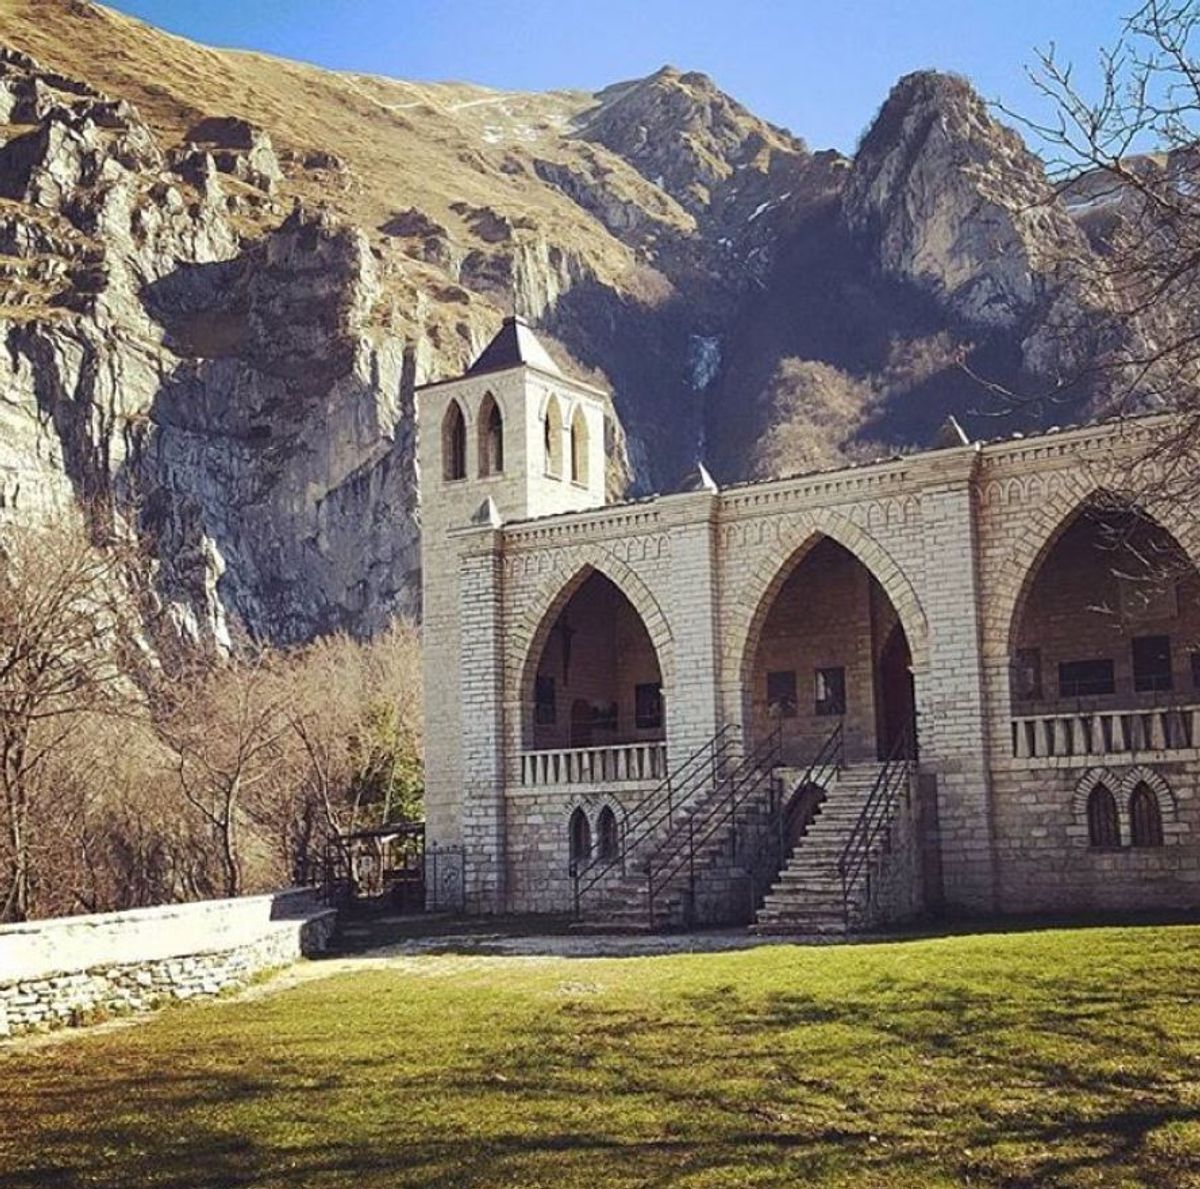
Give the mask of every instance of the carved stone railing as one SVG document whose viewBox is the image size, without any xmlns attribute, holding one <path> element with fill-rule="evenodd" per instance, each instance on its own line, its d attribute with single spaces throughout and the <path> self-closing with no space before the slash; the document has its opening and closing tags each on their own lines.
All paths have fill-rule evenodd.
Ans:
<svg viewBox="0 0 1200 1189">
<path fill-rule="evenodd" d="M 600 785 L 661 779 L 666 773 L 666 743 L 661 741 L 569 749 L 529 751 L 520 754 L 520 781 L 526 787 L 590 784 Z"/>
<path fill-rule="evenodd" d="M 1126 755 L 1150 752 L 1179 752 L 1200 748 L 1200 704 L 1140 709 L 1079 710 L 1015 717 L 1012 722 L 1012 753 L 1015 760 L 1027 762 L 1050 760 L 1068 762 L 1097 757 Z"/>
</svg>

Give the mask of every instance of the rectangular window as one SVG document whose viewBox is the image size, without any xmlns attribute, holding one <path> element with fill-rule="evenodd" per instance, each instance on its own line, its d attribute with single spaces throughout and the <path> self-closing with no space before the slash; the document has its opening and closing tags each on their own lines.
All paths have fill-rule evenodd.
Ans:
<svg viewBox="0 0 1200 1189">
<path fill-rule="evenodd" d="M 767 701 L 769 714 L 780 717 L 794 717 L 797 713 L 796 675 L 795 670 L 767 672 Z"/>
<path fill-rule="evenodd" d="M 1034 648 L 1017 649 L 1013 660 L 1012 681 L 1014 700 L 1019 701 L 1040 700 L 1043 696 L 1041 657 L 1040 649 Z"/>
<path fill-rule="evenodd" d="M 1200 651 L 1193 651 L 1190 655 L 1190 662 L 1193 688 L 1200 691 Z"/>
<path fill-rule="evenodd" d="M 1170 638 L 1166 635 L 1134 637 L 1131 642 L 1134 688 L 1136 692 L 1168 691 L 1173 688 L 1172 660 Z"/>
<path fill-rule="evenodd" d="M 591 708 L 591 721 L 593 730 L 616 731 L 618 727 L 618 707 L 616 701 L 606 704 L 593 704 Z"/>
<path fill-rule="evenodd" d="M 1113 693 L 1115 689 L 1113 660 L 1107 659 L 1064 662 L 1059 664 L 1059 697 L 1099 696 Z"/>
<path fill-rule="evenodd" d="M 846 709 L 845 686 L 845 671 L 843 667 L 816 669 L 815 674 L 815 700 L 814 713 L 820 716 L 834 716 L 844 714 Z"/>
<path fill-rule="evenodd" d="M 660 729 L 663 724 L 663 708 L 661 683 L 643 683 L 635 685 L 635 724 L 638 729 Z"/>
<path fill-rule="evenodd" d="M 535 688 L 535 724 L 540 725 L 552 725 L 556 723 L 556 698 L 555 681 L 553 677 L 539 675 L 536 679 Z"/>
</svg>

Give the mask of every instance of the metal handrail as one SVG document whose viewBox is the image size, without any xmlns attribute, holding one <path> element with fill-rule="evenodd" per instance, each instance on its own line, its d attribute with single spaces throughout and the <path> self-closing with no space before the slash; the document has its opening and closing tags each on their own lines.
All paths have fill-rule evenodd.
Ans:
<svg viewBox="0 0 1200 1189">
<path fill-rule="evenodd" d="M 790 859 L 796 846 L 787 844 L 793 833 L 793 823 L 802 793 L 815 786 L 825 790 L 832 779 L 839 775 L 844 765 L 844 725 L 839 721 L 822 742 L 801 778 L 793 785 L 790 795 L 780 798 L 773 808 L 759 846 L 750 862 L 752 911 L 758 908 L 759 886 L 758 875 L 764 865 L 768 854 L 772 856 L 773 873 L 777 875 Z"/>
<path fill-rule="evenodd" d="M 646 865 L 648 918 L 650 928 L 655 927 L 655 893 L 666 887 L 686 865 L 689 873 L 689 890 L 694 899 L 696 853 L 728 822 L 736 823 L 736 812 L 765 781 L 773 779 L 772 771 L 781 756 L 781 731 L 778 724 L 766 738 L 756 745 L 714 789 L 716 795 L 724 787 L 725 792 L 690 814 L 648 859 Z"/>
<path fill-rule="evenodd" d="M 891 826 L 898 800 L 899 789 L 908 785 L 914 760 L 912 728 L 906 728 L 897 738 L 872 787 L 838 860 L 837 867 L 842 884 L 843 906 L 846 919 L 849 925 L 851 895 L 870 857 L 875 840 L 882 831 Z"/>
<path fill-rule="evenodd" d="M 693 751 L 650 792 L 621 824 L 618 848 L 614 854 L 596 856 L 572 867 L 575 916 L 580 916 L 582 896 L 615 868 L 623 870 L 630 854 L 671 820 L 676 810 L 702 788 L 715 786 L 723 776 L 725 764 L 732 754 L 737 738 L 732 724 L 725 724 L 710 738 Z"/>
</svg>

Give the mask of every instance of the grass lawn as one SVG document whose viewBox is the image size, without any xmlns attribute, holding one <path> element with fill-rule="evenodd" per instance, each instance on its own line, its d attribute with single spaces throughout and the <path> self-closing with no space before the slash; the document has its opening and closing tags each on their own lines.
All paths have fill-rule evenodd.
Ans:
<svg viewBox="0 0 1200 1189">
<path fill-rule="evenodd" d="M 29 1185 L 677 1185 L 1200 1185 L 1200 927 L 1051 930 L 826 948 L 773 947 L 712 955 L 601 959 L 428 956 L 310 981 L 262 998 L 172 1009 L 143 1025 L 0 1053 L 0 1185 Z"/>
</svg>

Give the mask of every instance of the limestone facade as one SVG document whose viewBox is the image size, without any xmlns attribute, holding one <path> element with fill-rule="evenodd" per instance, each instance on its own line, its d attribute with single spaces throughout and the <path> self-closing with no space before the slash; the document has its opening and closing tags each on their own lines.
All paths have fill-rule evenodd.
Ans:
<svg viewBox="0 0 1200 1189">
<path fill-rule="evenodd" d="M 900 898 L 959 914 L 1193 907 L 1200 888 L 1200 670 L 1188 658 L 1200 645 L 1196 579 L 1188 572 L 1136 615 L 1109 592 L 1076 524 L 1102 494 L 1121 487 L 1165 423 L 1152 417 L 993 443 L 959 445 L 844 469 L 717 490 L 711 485 L 614 506 L 605 504 L 603 396 L 544 364 L 516 358 L 510 366 L 427 387 L 420 392 L 429 841 L 464 846 L 468 903 L 478 911 L 562 911 L 572 907 L 569 817 L 582 808 L 596 846 L 605 807 L 624 821 L 693 751 L 726 725 L 749 747 L 756 735 L 779 726 L 790 766 L 802 766 L 830 724 L 842 722 L 847 755 L 878 763 L 900 721 L 915 717 L 922 806 L 919 838 Z M 1172 677 L 1150 692 L 1132 689 L 1131 649 L 1142 636 L 1170 638 Z M 1092 845 L 1087 797 L 1098 782 L 1112 790 L 1121 823 L 1121 845 Z M 1139 785 L 1151 791 L 1161 814 L 1161 845 L 1132 845 L 1130 797 Z M 1108 658 L 1118 679 L 1111 693 L 1077 692 L 1070 665 Z M 477 419 L 494 405 L 502 418 L 503 470 L 489 473 Z M 466 422 L 466 465 L 446 472 L 444 426 L 452 401 Z M 1161 525 L 1191 568 L 1200 557 L 1197 525 L 1183 518 Z M 1041 698 L 1014 689 L 1018 651 L 1041 657 Z M 586 425 L 587 477 L 569 475 L 571 423 Z"/>
</svg>

